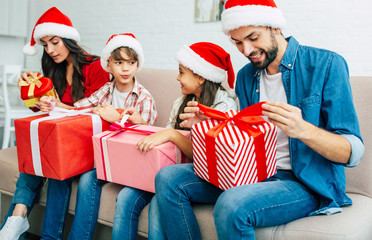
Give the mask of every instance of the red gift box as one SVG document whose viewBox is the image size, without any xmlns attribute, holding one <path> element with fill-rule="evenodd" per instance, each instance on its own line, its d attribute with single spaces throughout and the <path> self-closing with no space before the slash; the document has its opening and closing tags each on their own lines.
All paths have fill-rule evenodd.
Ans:
<svg viewBox="0 0 372 240">
<path fill-rule="evenodd" d="M 14 120 L 16 136 L 19 171 L 25 173 L 61 180 L 66 179 L 93 169 L 94 164 L 92 136 L 108 129 L 110 124 L 91 112 L 87 109 L 79 111 L 63 109 L 61 113 L 58 107 L 49 114 L 41 115 Z"/>
<path fill-rule="evenodd" d="M 194 171 L 197 175 L 224 190 L 233 187 L 262 181 L 276 173 L 276 153 L 277 135 L 276 126 L 266 121 L 261 117 L 262 113 L 261 102 L 239 112 L 232 110 L 225 113 L 216 110 L 199 104 L 198 106 L 203 113 L 212 118 L 201 122 L 192 126 L 193 146 Z"/>
<path fill-rule="evenodd" d="M 43 77 L 38 72 L 37 74 L 37 78 L 35 79 L 29 77 L 30 83 L 23 81 L 20 82 L 19 85 L 21 88 L 21 97 L 24 102 L 26 107 L 35 107 L 35 103 L 43 96 L 51 96 L 56 97 L 56 93 L 53 86 L 53 82 L 49 78 Z"/>
<path fill-rule="evenodd" d="M 140 189 L 151 192 L 155 192 L 154 182 L 156 173 L 163 167 L 174 164 L 184 162 L 185 158 L 179 149 L 171 142 L 167 142 L 156 146 L 145 154 L 140 152 L 137 148 L 138 141 L 152 133 L 160 131 L 164 129 L 159 127 L 142 125 L 133 125 L 128 127 L 128 126 L 112 131 L 106 131 L 93 136 L 94 157 L 97 173 L 97 178 L 100 179 Z M 187 137 L 190 137 L 190 131 L 178 131 Z"/>
</svg>

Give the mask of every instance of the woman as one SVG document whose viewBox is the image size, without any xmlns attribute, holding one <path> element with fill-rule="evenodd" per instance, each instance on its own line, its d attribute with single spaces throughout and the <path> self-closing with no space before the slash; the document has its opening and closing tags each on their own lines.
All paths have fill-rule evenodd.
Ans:
<svg viewBox="0 0 372 240">
<path fill-rule="evenodd" d="M 25 54 L 30 55 L 36 54 L 36 49 L 35 44 L 38 43 L 44 47 L 44 52 L 42 58 L 42 69 L 44 75 L 52 80 L 60 101 L 68 105 L 73 105 L 73 103 L 85 97 L 88 97 L 102 86 L 109 81 L 109 74 L 102 69 L 98 56 L 91 55 L 85 52 L 83 48 L 78 45 L 80 38 L 78 31 L 74 28 L 69 18 L 54 7 L 46 11 L 38 20 L 33 30 L 30 44 L 26 45 L 23 50 Z M 43 180 L 43 177 L 21 173 L 16 185 L 16 190 L 12 200 L 8 213 L 4 219 L 5 223 L 1 226 L 0 239 L 18 239 L 21 234 L 29 228 L 27 217 L 38 197 Z M 64 201 L 62 205 L 54 206 L 55 210 L 52 214 L 45 214 L 44 219 L 44 223 L 49 222 L 53 222 L 53 227 L 43 224 L 42 234 L 44 238 L 61 239 L 64 224 L 54 223 L 54 219 L 62 218 L 64 223 L 64 214 L 60 215 L 57 214 L 65 212 L 62 208 L 67 208 L 71 189 L 71 178 L 64 181 L 66 185 L 64 196 L 60 196 Z M 18 81 L 28 81 L 28 76 L 36 77 L 36 73 L 27 71 L 21 75 Z M 37 103 L 34 110 L 38 110 L 41 104 Z M 53 194 L 48 188 L 48 195 Z"/>
</svg>

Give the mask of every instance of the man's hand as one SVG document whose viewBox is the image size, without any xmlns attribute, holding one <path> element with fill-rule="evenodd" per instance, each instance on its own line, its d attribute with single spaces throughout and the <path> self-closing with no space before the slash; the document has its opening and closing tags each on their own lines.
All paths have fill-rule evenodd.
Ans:
<svg viewBox="0 0 372 240">
<path fill-rule="evenodd" d="M 263 110 L 264 108 L 263 114 L 268 117 L 269 121 L 278 127 L 288 136 L 292 138 L 301 139 L 301 140 L 309 138 L 312 133 L 313 125 L 304 120 L 302 117 L 301 109 L 298 108 L 283 102 L 268 102 L 262 105 Z"/>
<path fill-rule="evenodd" d="M 180 114 L 180 119 L 183 120 L 180 124 L 181 127 L 186 128 L 191 128 L 192 126 L 193 125 L 209 118 L 203 115 L 203 114 L 197 106 L 198 102 L 194 101 L 189 101 L 184 109 L 184 113 Z"/>
</svg>

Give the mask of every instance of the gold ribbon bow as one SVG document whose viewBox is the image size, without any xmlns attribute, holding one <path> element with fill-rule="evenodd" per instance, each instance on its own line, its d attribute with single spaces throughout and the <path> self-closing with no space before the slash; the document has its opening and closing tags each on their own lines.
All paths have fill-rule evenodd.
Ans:
<svg viewBox="0 0 372 240">
<path fill-rule="evenodd" d="M 42 75 L 40 75 L 36 78 L 32 78 L 34 77 L 30 76 L 28 78 L 30 81 L 30 83 L 26 82 L 28 81 L 20 81 L 19 84 L 20 87 L 25 86 L 30 86 L 29 88 L 28 95 L 29 99 L 34 98 L 34 94 L 35 86 L 38 88 L 40 88 L 42 84 L 42 82 L 38 79 L 42 78 Z"/>
</svg>

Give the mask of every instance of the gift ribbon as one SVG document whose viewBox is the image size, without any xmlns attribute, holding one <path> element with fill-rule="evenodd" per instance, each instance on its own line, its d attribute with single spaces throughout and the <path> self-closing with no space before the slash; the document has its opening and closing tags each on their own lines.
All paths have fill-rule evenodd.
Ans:
<svg viewBox="0 0 372 240">
<path fill-rule="evenodd" d="M 44 176 L 42 170 L 39 142 L 38 127 L 40 122 L 50 120 L 66 117 L 73 116 L 84 115 L 88 115 L 92 117 L 92 121 L 93 135 L 100 133 L 102 130 L 101 118 L 97 115 L 93 113 L 88 113 L 91 109 L 75 110 L 70 110 L 62 108 L 56 107 L 50 112 L 49 111 L 49 116 L 33 120 L 30 124 L 30 133 L 31 147 L 33 164 L 35 175 Z"/>
<path fill-rule="evenodd" d="M 141 133 L 149 135 L 155 133 L 154 131 L 143 130 L 141 129 L 135 129 L 140 125 L 134 125 L 127 123 L 123 125 L 115 122 L 111 125 L 110 126 L 109 131 L 112 131 L 111 132 L 107 134 L 100 137 L 101 153 L 102 159 L 102 163 L 104 175 L 104 180 L 112 182 L 112 177 L 109 158 L 107 140 L 112 137 L 122 132 L 128 131 L 132 131 Z"/>
<path fill-rule="evenodd" d="M 259 115 L 262 115 L 262 105 L 266 102 L 260 102 L 244 109 L 232 117 L 225 113 L 203 105 L 198 103 L 197 107 L 204 113 L 205 116 L 222 121 L 222 122 L 207 131 L 205 138 L 206 148 L 207 165 L 208 170 L 209 180 L 213 185 L 219 186 L 217 168 L 217 161 L 215 145 L 216 138 L 218 135 L 228 123 L 233 121 L 239 129 L 247 133 L 254 138 L 254 143 L 255 148 L 258 182 L 265 180 L 267 177 L 267 169 L 266 164 L 267 160 L 265 152 L 264 134 L 259 129 L 252 127 L 252 125 L 261 124 L 267 122 Z"/>
<path fill-rule="evenodd" d="M 20 88 L 22 86 L 30 86 L 28 92 L 28 97 L 31 98 L 29 99 L 34 98 L 34 94 L 35 86 L 39 88 L 41 87 L 42 83 L 39 79 L 42 78 L 42 75 L 40 75 L 36 77 L 38 78 L 32 78 L 30 75 L 28 78 L 30 81 L 30 83 L 29 83 L 25 81 L 20 81 L 19 84 Z"/>
<path fill-rule="evenodd" d="M 122 125 L 118 123 L 114 122 L 110 127 L 109 131 L 112 131 L 107 134 L 100 137 L 101 154 L 103 170 L 104 180 L 112 182 L 112 177 L 109 157 L 107 140 L 112 137 L 113 137 L 119 133 L 126 131 L 132 131 L 149 135 L 157 132 L 153 131 L 151 131 L 140 129 L 135 129 L 141 125 L 133 125 L 128 123 L 123 125 Z M 184 157 L 181 151 L 178 147 L 175 146 L 176 158 L 176 163 L 182 163 Z"/>
</svg>

